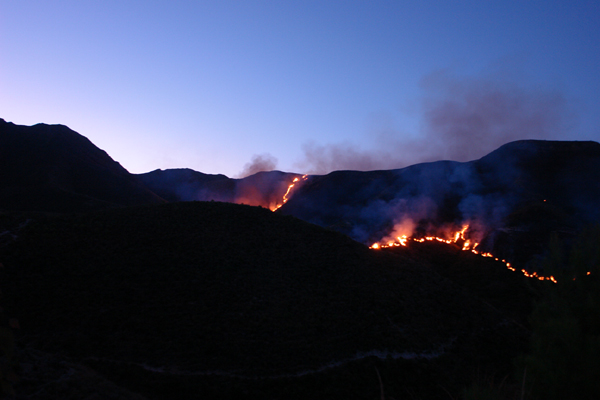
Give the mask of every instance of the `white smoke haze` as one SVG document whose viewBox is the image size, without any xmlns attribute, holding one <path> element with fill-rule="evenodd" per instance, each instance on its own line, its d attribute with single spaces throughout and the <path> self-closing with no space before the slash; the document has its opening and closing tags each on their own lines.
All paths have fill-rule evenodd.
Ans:
<svg viewBox="0 0 600 400">
<path fill-rule="evenodd" d="M 350 143 L 319 145 L 313 142 L 303 144 L 302 148 L 304 155 L 304 159 L 296 164 L 300 169 L 310 174 L 324 174 L 336 170 L 355 170 L 364 171 L 382 169 L 390 169 L 389 166 L 395 164 L 395 158 L 391 153 L 383 152 L 380 150 L 363 150 Z"/>
<path fill-rule="evenodd" d="M 483 78 L 458 78 L 444 70 L 424 77 L 421 86 L 425 94 L 421 103 L 421 127 L 417 135 L 407 135 L 400 132 L 374 133 L 370 139 L 372 149 L 365 149 L 347 142 L 323 145 L 308 143 L 303 146 L 304 157 L 295 164 L 303 172 L 313 174 L 325 174 L 335 170 L 362 170 L 395 169 L 418 163 L 441 160 L 468 161 L 480 158 L 504 144 L 515 140 L 528 139 L 559 139 L 566 134 L 573 116 L 569 114 L 565 96 L 557 91 L 528 87 L 505 79 Z"/>
<path fill-rule="evenodd" d="M 467 161 L 479 158 L 508 142 L 523 139 L 558 139 L 566 132 L 567 107 L 566 100 L 561 93 L 532 88 L 528 89 L 513 82 L 487 80 L 483 79 L 458 79 L 450 76 L 446 73 L 439 73 L 423 79 L 422 85 L 429 95 L 424 101 L 423 115 L 426 125 L 424 136 L 429 143 L 435 144 L 437 157 L 459 161 Z"/>
<path fill-rule="evenodd" d="M 434 236 L 446 240 L 456 240 L 455 235 L 466 226 L 469 226 L 463 234 L 465 238 L 473 243 L 480 243 L 488 231 L 488 227 L 480 221 L 476 219 L 468 219 L 458 223 L 447 223 L 440 226 L 438 225 L 424 227 L 427 236 Z M 422 237 L 417 232 L 418 228 L 423 228 L 414 220 L 412 215 L 403 215 L 398 222 L 394 223 L 392 230 L 377 243 L 386 244 L 391 242 L 398 243 L 403 236 L 409 238 L 417 236 Z"/>
<path fill-rule="evenodd" d="M 385 237 L 381 241 L 382 243 L 397 242 L 399 237 L 400 238 L 403 236 L 412 237 L 416 227 L 417 227 L 417 223 L 413 221 L 412 217 L 404 217 L 401 221 L 395 224 L 391 232 Z"/>
<path fill-rule="evenodd" d="M 271 171 L 276 169 L 277 163 L 277 159 L 273 156 L 271 154 L 265 153 L 266 154 L 254 155 L 250 162 L 245 164 L 243 169 L 238 175 L 239 178 L 243 178 L 254 174 L 259 172 L 266 171 Z"/>
</svg>

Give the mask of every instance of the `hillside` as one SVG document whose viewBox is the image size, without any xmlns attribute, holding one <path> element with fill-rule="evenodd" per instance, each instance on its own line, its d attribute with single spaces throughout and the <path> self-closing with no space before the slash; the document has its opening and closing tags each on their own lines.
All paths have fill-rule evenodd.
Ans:
<svg viewBox="0 0 600 400">
<path fill-rule="evenodd" d="M 393 240 L 405 227 L 416 238 L 437 234 L 444 237 L 469 223 L 466 238 L 480 243 L 479 251 L 489 251 L 528 271 L 554 268 L 569 283 L 572 265 L 582 264 L 576 237 L 586 226 L 600 221 L 600 143 L 523 141 L 509 143 L 479 160 L 465 163 L 442 161 L 387 171 L 336 171 L 324 176 L 302 176 L 278 171 L 262 172 L 239 180 L 182 169 L 132 175 L 84 137 L 62 125 L 20 126 L 0 121 L 0 349 L 0 393 L 14 385 L 18 398 L 71 399 L 102 397 L 119 399 L 228 398 L 379 398 L 383 389 L 389 398 L 459 398 L 467 387 L 490 377 L 507 377 L 514 373 L 514 358 L 525 353 L 530 339 L 530 315 L 544 315 L 544 309 L 532 310 L 532 300 L 553 294 L 548 285 L 507 269 L 505 263 L 461 250 L 461 241 L 449 245 L 433 241 L 375 251 L 364 245 L 387 238 Z M 581 296 L 575 289 L 572 315 L 566 313 L 563 322 L 577 314 L 594 335 L 597 325 L 579 305 L 579 297 L 596 292 L 593 286 Z M 597 274 L 584 269 L 575 285 L 595 284 Z M 509 377 L 506 389 L 509 397 L 520 391 Z M 596 236 L 584 236 L 592 250 L 597 252 Z M 285 193 L 289 201 L 275 213 L 269 210 L 281 204 Z M 10 331 L 17 334 L 16 348 L 12 343 Z M 593 254 L 584 264 L 597 262 Z M 552 262 L 541 261 L 550 252 Z"/>
<path fill-rule="evenodd" d="M 215 175 L 205 174 L 189 169 L 170 169 L 166 170 L 156 170 L 137 176 L 148 188 L 169 201 L 220 201 L 251 205 L 274 209 L 282 203 L 282 198 L 293 180 L 302 175 L 277 171 L 260 172 L 241 179 L 233 179 L 223 175 Z"/>
<path fill-rule="evenodd" d="M 39 124 L 32 126 L 20 126 L 0 119 L 0 209 L 9 210 L 55 212 L 87 211 L 113 207 L 140 204 L 156 204 L 164 201 L 148 189 L 134 176 L 128 172 L 105 152 L 99 149 L 86 138 L 62 125 L 53 125 Z"/>
<path fill-rule="evenodd" d="M 593 142 L 578 142 L 523 140 L 507 144 L 478 160 L 467 162 L 442 161 L 413 165 L 402 169 L 381 171 L 336 171 L 323 176 L 309 176 L 298 183 L 289 194 L 288 201 L 278 212 L 341 232 L 362 243 L 369 244 L 387 237 L 400 229 L 405 234 L 420 236 L 435 234 L 444 235 L 469 223 L 469 237 L 481 244 L 480 248 L 524 265 L 530 270 L 536 270 L 538 260 L 548 252 L 547 244 L 554 234 L 567 241 L 572 240 L 586 225 L 600 222 L 600 214 L 596 206 L 600 200 L 600 144 Z M 149 188 L 172 201 L 211 200 L 259 205 L 273 209 L 275 204 L 279 204 L 290 183 L 300 175 L 274 171 L 261 173 L 242 179 L 231 179 L 221 175 L 207 175 L 191 170 L 158 170 L 139 176 Z"/>
<path fill-rule="evenodd" d="M 19 342 L 21 347 L 68 356 L 75 362 L 87 365 L 121 386 L 152 399 L 201 398 L 377 398 L 381 394 L 377 373 L 391 397 L 444 398 L 448 391 L 456 394 L 473 380 L 478 370 L 498 374 L 511 372 L 513 357 L 527 346 L 526 314 L 531 300 L 530 287 L 533 283 L 490 260 L 460 251 L 458 247 L 436 244 L 393 252 L 376 252 L 338 233 L 260 208 L 216 202 L 194 202 L 116 209 L 81 215 L 38 219 L 15 231 L 19 239 L 1 248 L 3 306 L 20 320 Z M 486 281 L 498 290 L 474 290 Z"/>
<path fill-rule="evenodd" d="M 410 226 L 409 233 L 418 236 L 445 232 L 449 226 L 455 229 L 465 224 L 471 224 L 470 233 L 475 241 L 481 242 L 481 248 L 508 259 L 525 264 L 547 251 L 547 243 L 553 233 L 567 239 L 571 238 L 586 225 L 600 222 L 600 214 L 596 205 L 600 202 L 600 144 L 595 142 L 570 142 L 525 140 L 509 143 L 478 160 L 463 163 L 444 161 L 413 165 L 399 170 L 361 172 L 355 171 L 336 171 L 324 176 L 312 176 L 296 190 L 290 200 L 278 211 L 322 226 L 337 230 L 361 242 L 369 244 L 382 239 L 402 226 Z"/>
<path fill-rule="evenodd" d="M 468 224 L 468 238 L 481 244 L 479 248 L 517 263 L 531 271 L 539 269 L 539 260 L 548 254 L 550 237 L 557 236 L 569 243 L 586 225 L 600 223 L 600 213 L 596 206 L 600 201 L 600 144 L 595 142 L 576 142 L 525 140 L 509 143 L 478 160 L 467 162 L 442 161 L 413 165 L 402 169 L 382 171 L 336 171 L 323 176 L 306 176 L 278 171 L 261 172 L 241 179 L 232 179 L 222 175 L 209 175 L 189 169 L 158 170 L 138 175 L 132 175 L 86 138 L 64 126 L 39 124 L 29 127 L 0 121 L 0 210 L 70 213 L 142 204 L 187 201 L 221 201 L 259 206 L 273 210 L 283 205 L 278 212 L 340 232 L 364 244 L 393 239 L 401 233 L 419 237 L 434 234 L 443 236 Z M 294 179 L 300 179 L 291 191 L 290 186 Z M 286 193 L 288 202 L 284 204 L 283 198 Z"/>
</svg>

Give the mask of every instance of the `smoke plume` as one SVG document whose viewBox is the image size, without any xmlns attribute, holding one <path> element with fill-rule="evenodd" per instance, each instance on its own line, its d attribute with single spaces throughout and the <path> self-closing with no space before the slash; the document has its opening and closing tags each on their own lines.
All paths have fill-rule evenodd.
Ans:
<svg viewBox="0 0 600 400">
<path fill-rule="evenodd" d="M 459 161 L 469 161 L 480 157 L 509 142 L 521 139 L 558 139 L 566 130 L 566 100 L 561 93 L 546 91 L 539 89 L 527 89 L 511 82 L 497 82 L 481 79 L 474 80 L 453 78 L 442 72 L 424 79 L 422 85 L 430 94 L 424 101 L 423 117 L 426 123 L 423 135 L 429 143 L 434 144 L 433 154 L 428 155 Z"/>
<path fill-rule="evenodd" d="M 304 159 L 297 165 L 303 170 L 310 174 L 324 174 L 336 170 L 353 170 L 364 171 L 382 169 L 389 169 L 396 168 L 397 163 L 394 157 L 383 149 L 367 151 L 359 148 L 350 143 L 319 145 L 313 142 L 303 144 L 302 148 L 304 155 Z"/>
<path fill-rule="evenodd" d="M 254 155 L 249 163 L 246 163 L 242 171 L 238 175 L 239 178 L 243 178 L 254 174 L 263 171 L 271 171 L 276 169 L 277 163 L 277 159 L 270 154 L 266 153 L 259 155 Z"/>
<path fill-rule="evenodd" d="M 303 145 L 304 157 L 295 165 L 304 171 L 313 174 L 323 174 L 336 170 L 360 170 L 395 169 L 418 163 L 440 160 L 467 161 L 477 159 L 508 142 L 523 139 L 560 139 L 566 133 L 570 119 L 565 98 L 560 92 L 524 86 L 504 79 L 478 78 L 459 78 L 447 72 L 438 72 L 422 78 L 421 87 L 424 93 L 420 108 L 421 124 L 417 135 L 406 135 L 401 132 L 375 132 L 369 140 L 373 148 L 365 149 L 349 143 L 319 145 L 314 143 Z"/>
</svg>

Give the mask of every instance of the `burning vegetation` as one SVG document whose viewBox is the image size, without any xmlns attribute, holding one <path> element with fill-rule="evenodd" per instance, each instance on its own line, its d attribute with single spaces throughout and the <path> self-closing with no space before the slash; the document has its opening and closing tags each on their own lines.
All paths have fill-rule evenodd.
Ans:
<svg viewBox="0 0 600 400">
<path fill-rule="evenodd" d="M 282 202 L 275 205 L 271 207 L 271 211 L 275 211 L 282 207 L 289 199 L 288 196 L 289 196 L 291 191 L 298 182 L 302 180 L 302 181 L 306 181 L 308 177 L 309 176 L 305 174 L 300 178 L 297 177 L 293 179 L 292 183 L 288 186 L 287 190 L 283 196 L 282 198 Z"/>
<path fill-rule="evenodd" d="M 370 246 L 370 248 L 376 250 L 393 247 L 407 247 L 410 242 L 417 242 L 422 243 L 428 241 L 435 241 L 450 245 L 455 245 L 460 247 L 462 251 L 468 251 L 483 257 L 493 258 L 497 261 L 505 265 L 506 268 L 512 271 L 518 271 L 511 264 L 505 260 L 495 256 L 489 252 L 480 252 L 477 248 L 480 243 L 472 241 L 465 236 L 469 229 L 470 225 L 465 223 L 461 229 L 452 233 L 449 238 L 444 238 L 437 236 L 425 236 L 420 238 L 404 235 L 397 236 L 394 240 L 390 240 L 382 244 L 378 242 Z M 546 280 L 558 283 L 553 275 L 543 276 L 534 271 L 531 273 L 524 269 L 519 270 L 524 276 L 537 279 L 542 281 Z"/>
<path fill-rule="evenodd" d="M 536 279 L 542 281 L 550 281 L 557 284 L 556 276 L 552 275 L 545 276 L 535 271 L 529 271 L 524 268 L 518 270 L 507 260 L 496 256 L 490 252 L 481 250 L 479 241 L 473 239 L 477 234 L 477 228 L 473 229 L 473 224 L 469 223 L 462 225 L 460 229 L 447 229 L 445 234 L 431 234 L 429 233 L 413 235 L 417 225 L 409 218 L 396 225 L 394 233 L 380 242 L 373 243 L 369 248 L 377 250 L 394 247 L 408 247 L 411 242 L 423 243 L 424 242 L 439 242 L 447 245 L 458 246 L 462 251 L 466 251 L 487 258 L 491 258 L 498 262 L 502 263 L 508 270 L 521 273 L 526 277 Z M 294 188 L 300 183 L 307 180 L 308 174 L 303 176 L 294 178 L 283 195 L 280 202 L 270 206 L 271 211 L 276 211 L 289 201 Z"/>
</svg>

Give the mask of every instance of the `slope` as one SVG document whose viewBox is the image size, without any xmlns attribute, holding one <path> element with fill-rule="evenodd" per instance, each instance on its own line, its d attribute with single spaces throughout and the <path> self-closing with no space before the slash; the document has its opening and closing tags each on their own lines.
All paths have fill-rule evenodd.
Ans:
<svg viewBox="0 0 600 400">
<path fill-rule="evenodd" d="M 528 332 L 518 323 L 509 322 L 519 317 L 499 302 L 491 306 L 487 299 L 472 291 L 466 283 L 445 278 L 435 271 L 448 261 L 480 271 L 497 271 L 494 262 L 438 248 L 428 249 L 428 255 L 441 251 L 445 258 L 435 268 L 430 260 L 416 253 L 374 252 L 340 234 L 261 208 L 214 202 L 195 202 L 117 209 L 75 216 L 37 220 L 21 230 L 17 241 L 1 250 L 3 291 L 9 308 L 21 321 L 23 343 L 45 351 L 62 353 L 94 367 L 121 385 L 151 398 L 188 398 L 202 392 L 205 398 L 253 397 L 270 398 L 303 398 L 321 396 L 332 398 L 366 398 L 380 395 L 374 368 L 382 373 L 388 392 L 400 397 L 406 390 L 430 398 L 446 395 L 437 384 L 456 393 L 472 379 L 471 373 L 478 368 L 508 371 L 512 357 L 524 348 Z M 510 286 L 527 300 L 529 292 L 521 278 L 502 269 L 489 276 Z"/>
<path fill-rule="evenodd" d="M 140 204 L 165 202 L 145 187 L 139 180 L 84 137 L 64 126 L 40 124 L 29 126 L 16 125 L 0 119 L 0 209 L 13 210 L 57 212 L 85 211 L 118 206 Z"/>
<path fill-rule="evenodd" d="M 281 205 L 282 198 L 292 181 L 301 175 L 276 171 L 261 172 L 239 179 L 233 179 L 223 175 L 216 175 L 206 174 L 189 169 L 169 169 L 165 170 L 157 170 L 137 175 L 142 182 L 151 190 L 170 201 L 220 201 L 259 206 L 275 209 L 277 205 Z"/>
<path fill-rule="evenodd" d="M 524 140 L 507 144 L 479 160 L 464 163 L 444 161 L 414 165 L 398 170 L 361 172 L 353 171 L 336 171 L 324 176 L 311 176 L 278 212 L 340 231 L 361 242 L 371 244 L 406 226 L 409 235 L 439 234 L 449 226 L 459 227 L 466 223 L 471 224 L 470 232 L 478 242 L 482 242 L 481 248 L 512 260 L 527 263 L 533 255 L 542 253 L 552 233 L 570 237 L 588 223 L 600 222 L 600 214 L 596 206 L 600 201 L 600 144 L 593 142 L 569 142 Z"/>
</svg>

